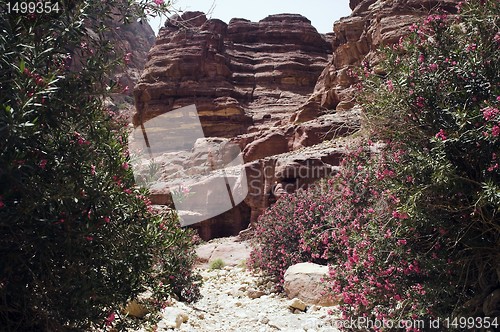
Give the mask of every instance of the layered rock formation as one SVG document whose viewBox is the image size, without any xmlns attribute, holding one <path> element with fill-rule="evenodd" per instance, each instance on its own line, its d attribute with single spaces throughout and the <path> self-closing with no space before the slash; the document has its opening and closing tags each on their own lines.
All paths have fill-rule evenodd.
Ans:
<svg viewBox="0 0 500 332">
<path fill-rule="evenodd" d="M 244 201 L 226 213 L 197 225 L 203 238 L 235 234 L 256 219 L 269 204 L 270 193 L 277 182 L 284 182 L 284 190 L 292 191 L 332 172 L 338 160 L 338 149 L 296 153 L 298 149 L 316 145 L 327 139 L 353 132 L 357 126 L 348 118 L 354 115 L 326 114 L 325 110 L 308 109 L 300 114 L 293 115 L 308 99 L 322 70 L 329 62 L 332 50 L 330 43 L 312 27 L 309 20 L 299 15 L 286 14 L 270 16 L 259 22 L 252 22 L 242 19 L 233 19 L 228 24 L 216 19 L 209 20 L 201 12 L 188 12 L 179 17 L 171 18 L 160 32 L 156 44 L 152 49 L 144 72 L 134 91 L 137 109 L 133 123 L 139 125 L 184 106 L 195 104 L 205 137 L 216 137 L 227 138 L 239 147 L 243 153 L 249 193 Z M 158 204 L 171 203 L 170 189 L 157 185 L 152 188 L 152 201 Z M 172 129 L 155 128 L 156 135 L 172 135 Z M 185 170 L 191 157 L 184 154 L 182 166 Z M 204 143 L 198 140 L 196 145 L 207 145 L 208 139 Z M 163 158 L 163 165 L 170 164 Z"/>
<path fill-rule="evenodd" d="M 290 14 L 272 15 L 256 23 L 241 19 L 232 19 L 228 24 L 216 19 L 207 19 L 203 13 L 191 12 L 171 18 L 160 32 L 155 45 L 150 52 L 146 68 L 134 92 L 137 109 L 133 124 L 139 126 L 158 116 L 191 104 L 196 105 L 204 136 L 226 138 L 241 149 L 249 192 L 243 201 L 225 213 L 196 225 L 204 239 L 235 234 L 252 222 L 256 222 L 259 215 L 282 194 L 306 187 L 316 180 L 334 173 L 346 148 L 337 138 L 350 135 L 359 129 L 360 111 L 355 102 L 357 77 L 351 74 L 364 61 L 374 68 L 377 62 L 375 51 L 380 45 L 398 42 L 399 38 L 409 32 L 409 26 L 436 10 L 454 11 L 455 0 L 351 0 L 352 15 L 335 23 L 333 35 L 320 35 L 303 16 Z M 156 186 L 152 192 L 152 201 L 158 204 L 171 203 L 171 194 L 167 186 Z M 155 134 L 167 137 L 170 133 L 158 128 Z M 229 191 L 234 190 L 231 185 L 226 179 Z M 195 144 L 204 145 L 202 139 Z"/>
<path fill-rule="evenodd" d="M 363 62 L 369 70 L 376 69 L 377 60 L 376 51 L 381 45 L 390 45 L 398 42 L 400 38 L 410 32 L 409 27 L 413 24 L 421 22 L 430 14 L 439 12 L 454 13 L 459 0 L 350 0 L 350 6 L 353 11 L 349 17 L 341 19 L 334 24 L 334 35 L 333 44 L 334 50 L 332 60 L 323 71 L 317 83 L 315 90 L 308 103 L 329 109 L 344 110 L 350 110 L 356 103 L 356 84 L 358 80 L 354 74 Z"/>
<path fill-rule="evenodd" d="M 156 44 L 150 52 L 147 67 L 135 91 L 137 108 L 136 125 L 173 109 L 196 103 L 206 136 L 233 137 L 245 133 L 252 124 L 261 122 L 265 114 L 276 121 L 286 117 L 290 109 L 302 103 L 312 91 L 317 79 L 327 62 L 332 48 L 311 25 L 309 21 L 300 15 L 275 15 L 256 23 L 241 19 L 234 19 L 228 24 L 216 19 L 207 20 L 204 14 L 199 12 L 188 12 L 179 17 L 172 18 L 160 32 Z"/>
<path fill-rule="evenodd" d="M 155 37 L 154 32 L 146 20 L 142 20 L 138 22 L 133 22 L 126 24 L 114 22 L 111 30 L 110 37 L 114 42 L 116 48 L 125 55 L 126 64 L 124 72 L 117 73 L 117 77 L 121 85 L 129 88 L 127 95 L 132 95 L 133 89 L 140 77 L 147 59 L 148 52 L 155 43 Z"/>
</svg>

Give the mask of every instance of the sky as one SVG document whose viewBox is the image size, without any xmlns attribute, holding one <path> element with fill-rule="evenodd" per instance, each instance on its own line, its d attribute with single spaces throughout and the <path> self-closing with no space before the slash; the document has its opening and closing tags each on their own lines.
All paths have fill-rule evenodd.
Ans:
<svg viewBox="0 0 500 332">
<path fill-rule="evenodd" d="M 333 32 L 333 23 L 340 18 L 347 16 L 351 13 L 349 6 L 349 0 L 173 0 L 173 6 L 176 10 L 189 11 L 201 11 L 207 13 L 209 18 L 216 18 L 228 23 L 231 18 L 244 18 L 253 21 L 258 21 L 271 14 L 288 13 L 297 13 L 306 17 L 311 21 L 313 26 L 321 33 Z M 149 21 L 156 34 L 162 25 L 162 23 L 159 18 L 158 18 Z"/>
</svg>

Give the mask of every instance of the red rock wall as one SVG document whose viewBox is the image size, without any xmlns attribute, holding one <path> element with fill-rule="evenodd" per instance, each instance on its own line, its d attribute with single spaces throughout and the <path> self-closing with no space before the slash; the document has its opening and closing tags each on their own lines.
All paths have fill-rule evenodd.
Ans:
<svg viewBox="0 0 500 332">
<path fill-rule="evenodd" d="M 339 20 L 334 25 L 333 56 L 332 60 L 322 72 L 309 103 L 316 103 L 325 108 L 339 110 L 349 110 L 355 105 L 356 93 L 355 85 L 357 81 L 349 72 L 356 69 L 365 61 L 375 67 L 377 60 L 374 52 L 382 45 L 388 45 L 398 42 L 400 37 L 409 33 L 409 28 L 412 24 L 420 22 L 430 14 L 442 11 L 454 13 L 458 0 L 350 0 L 350 6 L 353 11 L 350 16 Z"/>
<path fill-rule="evenodd" d="M 278 15 L 269 17 L 257 23 L 241 19 L 234 19 L 228 24 L 216 19 L 207 20 L 204 14 L 199 12 L 188 12 L 179 17 L 171 19 L 161 31 L 154 46 L 149 55 L 149 59 L 141 79 L 135 90 L 137 112 L 134 122 L 137 124 L 179 107 L 196 103 L 206 135 L 230 137 L 245 133 L 254 120 L 266 114 L 263 105 L 276 106 L 276 103 L 286 106 L 301 104 L 306 96 L 312 92 L 317 79 L 327 62 L 331 49 L 330 44 L 324 40 L 304 17 L 297 15 Z M 287 113 L 289 108 L 278 107 L 277 113 Z"/>
<path fill-rule="evenodd" d="M 137 109 L 134 119 L 136 125 L 176 108 L 196 103 L 205 136 L 228 137 L 243 150 L 247 179 L 250 183 L 248 196 L 241 205 L 231 211 L 196 225 L 204 239 L 218 236 L 235 234 L 250 223 L 257 222 L 258 216 L 276 199 L 271 190 L 278 184 L 290 192 L 305 187 L 315 180 L 334 173 L 345 150 L 343 143 L 322 143 L 327 140 L 348 136 L 359 129 L 359 109 L 356 105 L 356 79 L 349 73 L 366 60 L 376 66 L 375 50 L 381 45 L 398 42 L 399 38 L 409 32 L 409 26 L 438 10 L 453 11 L 458 0 L 351 0 L 352 15 L 334 23 L 334 34 L 320 35 L 303 16 L 289 14 L 273 15 L 257 23 L 242 19 L 232 19 L 228 24 L 216 19 L 207 20 L 203 13 L 193 12 L 171 19 L 161 31 L 149 55 L 145 70 L 134 92 Z M 152 200 L 164 205 L 165 190 L 160 189 L 152 195 Z"/>
</svg>

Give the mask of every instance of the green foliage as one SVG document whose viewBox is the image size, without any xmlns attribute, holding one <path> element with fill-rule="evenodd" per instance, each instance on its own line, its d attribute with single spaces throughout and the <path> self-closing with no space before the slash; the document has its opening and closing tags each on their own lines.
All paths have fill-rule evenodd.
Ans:
<svg viewBox="0 0 500 332">
<path fill-rule="evenodd" d="M 225 265 L 224 261 L 221 259 L 219 258 L 214 260 L 209 263 L 209 269 L 212 270 L 218 270 L 222 269 Z"/>
<path fill-rule="evenodd" d="M 119 52 L 109 42 L 102 21 L 113 11 L 115 20 L 130 19 L 149 7 L 157 12 L 161 9 L 153 3 L 130 7 L 128 1 L 62 1 L 59 13 L 32 15 L 7 13 L 2 9 L 0 16 L 0 253 L 0 324 L 3 330 L 10 331 L 79 329 L 111 323 L 106 317 L 146 287 L 154 287 L 160 300 L 173 293 L 184 299 L 193 300 L 199 295 L 193 282 L 198 279 L 190 270 L 194 257 L 191 241 L 192 233 L 179 227 L 176 216 L 171 214 L 161 216 L 152 212 L 144 190 L 134 187 L 132 173 L 128 163 L 126 125 L 114 120 L 103 105 L 105 95 L 113 90 L 110 73 L 119 63 Z M 163 282 L 164 288 L 158 288 L 158 282 Z M 86 26 L 95 27 L 91 33 Z"/>
<path fill-rule="evenodd" d="M 496 1 L 472 1 L 465 1 L 457 18 L 449 18 L 444 15 L 432 15 L 420 26 L 413 26 L 414 32 L 398 46 L 386 53 L 386 77 L 368 79 L 366 86 L 376 88 L 368 89 L 366 111 L 374 126 L 385 130 L 374 130 L 380 138 L 397 141 L 406 152 L 402 160 L 392 165 L 399 178 L 390 184 L 403 198 L 401 208 L 413 217 L 417 229 L 431 226 L 453 234 L 454 242 L 447 250 L 448 258 L 460 267 L 461 277 L 451 282 L 460 286 L 470 300 L 466 308 L 456 308 L 475 315 L 489 315 L 488 310 L 481 308 L 485 299 L 499 284 L 498 275 L 500 263 L 498 255 L 500 232 L 500 168 L 500 4 Z M 400 180 L 407 177 L 414 179 L 410 184 Z"/>
<path fill-rule="evenodd" d="M 498 317 L 498 290 L 500 289 L 500 4 L 495 0 L 469 0 L 460 5 L 458 16 L 431 15 L 420 25 L 411 26 L 412 33 L 397 44 L 384 50 L 377 72 L 383 69 L 384 75 L 371 74 L 361 82 L 365 90 L 361 99 L 372 139 L 380 140 L 381 144 L 365 143 L 365 146 L 347 156 L 338 175 L 328 181 L 328 186 L 318 187 L 282 198 L 259 219 L 256 247 L 252 253 L 253 265 L 279 280 L 288 266 L 303 261 L 316 261 L 319 258 L 332 267 L 326 284 L 334 296 L 340 296 L 344 319 L 365 317 L 374 321 L 376 319 L 391 331 L 390 325 L 420 319 L 428 324 L 430 319 L 440 318 L 442 323 L 447 317 Z M 420 330 L 411 326 L 393 326 L 392 329 Z"/>
<path fill-rule="evenodd" d="M 299 190 L 292 195 L 285 194 L 259 218 L 256 228 L 254 242 L 255 247 L 250 256 L 249 264 L 252 268 L 260 270 L 272 278 L 281 286 L 285 272 L 288 267 L 297 263 L 308 261 L 324 265 L 327 261 L 325 256 L 331 243 L 328 240 L 330 224 L 326 213 L 330 210 L 335 201 L 335 193 L 330 191 L 326 182 L 319 182 L 315 187 L 308 190 Z"/>
</svg>

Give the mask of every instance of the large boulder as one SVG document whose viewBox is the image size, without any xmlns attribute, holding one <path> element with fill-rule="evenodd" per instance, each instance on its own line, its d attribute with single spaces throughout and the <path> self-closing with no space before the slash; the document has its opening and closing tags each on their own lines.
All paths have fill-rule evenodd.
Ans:
<svg viewBox="0 0 500 332">
<path fill-rule="evenodd" d="M 284 290 L 288 298 L 291 299 L 297 298 L 310 305 L 331 306 L 338 304 L 338 300 L 327 294 L 326 296 L 324 279 L 328 276 L 328 266 L 324 266 L 308 262 L 306 263 L 300 263 L 290 266 L 285 273 L 284 278 Z"/>
</svg>

